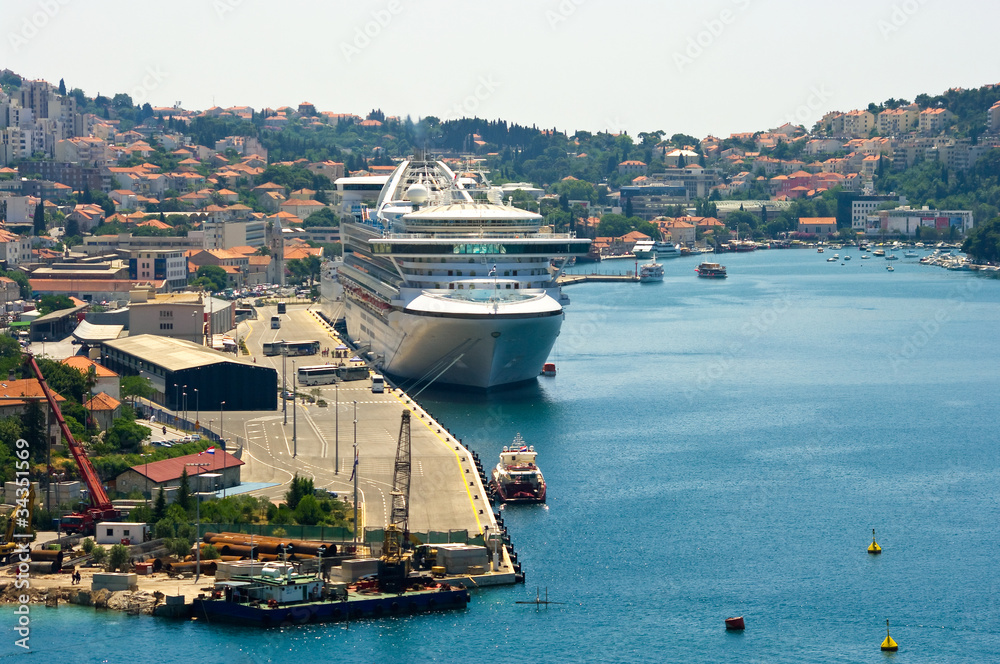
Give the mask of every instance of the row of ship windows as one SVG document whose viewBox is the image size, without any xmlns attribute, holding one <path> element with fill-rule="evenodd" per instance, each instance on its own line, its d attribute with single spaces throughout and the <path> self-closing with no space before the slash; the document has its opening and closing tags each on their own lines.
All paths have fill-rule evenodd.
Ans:
<svg viewBox="0 0 1000 664">
<path fill-rule="evenodd" d="M 520 283 L 516 283 L 512 284 L 508 282 L 503 285 L 501 289 L 498 283 L 497 290 L 502 289 L 520 289 Z M 465 284 L 460 283 L 456 285 L 453 281 L 446 286 L 450 290 L 465 290 Z M 440 283 L 436 283 L 432 286 L 437 289 L 444 289 L 444 286 Z M 476 290 L 476 285 L 474 284 L 468 284 L 468 290 Z M 430 284 L 426 284 L 427 287 L 431 287 Z"/>
<path fill-rule="evenodd" d="M 519 272 L 532 276 L 543 275 L 548 275 L 548 270 L 533 270 L 504 270 L 502 276 L 507 277 L 513 276 L 515 277 L 519 276 Z M 441 276 L 439 272 L 428 270 L 416 270 L 412 274 L 420 276 Z M 465 276 L 462 270 L 454 271 L 448 269 L 447 274 L 448 277 L 456 276 L 460 277 Z M 471 270 L 468 276 L 473 277 L 477 277 L 477 270 Z M 484 276 L 495 276 L 488 273 Z"/>
<path fill-rule="evenodd" d="M 454 263 L 458 261 L 452 260 L 448 260 L 444 258 L 432 258 L 414 257 L 405 259 L 410 262 L 421 263 L 446 263 L 444 262 Z M 514 258 L 504 256 L 502 262 L 533 263 L 544 263 L 548 262 L 548 258 Z M 479 260 L 472 258 L 468 258 L 468 263 L 484 262 L 489 262 L 489 257 Z"/>
</svg>

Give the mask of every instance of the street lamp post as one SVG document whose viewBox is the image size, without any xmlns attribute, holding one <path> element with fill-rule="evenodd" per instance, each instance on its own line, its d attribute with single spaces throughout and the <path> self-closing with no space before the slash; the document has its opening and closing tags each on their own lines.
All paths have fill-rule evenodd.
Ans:
<svg viewBox="0 0 1000 664">
<path fill-rule="evenodd" d="M 182 401 L 183 419 L 187 420 L 187 386 L 185 383 L 182 387 Z"/>
<path fill-rule="evenodd" d="M 293 388 L 292 392 L 293 396 L 293 457 L 297 457 L 297 437 L 296 433 L 297 417 L 297 382 L 296 363 L 293 359 Z"/>
<path fill-rule="evenodd" d="M 357 544 L 358 540 L 358 402 L 354 401 L 354 469 L 351 473 L 354 477 L 354 543 Z"/>
<path fill-rule="evenodd" d="M 287 402 L 286 395 L 287 391 L 286 370 L 287 348 L 283 339 L 282 342 L 282 399 L 283 421 L 283 425 L 287 425 Z"/>
<path fill-rule="evenodd" d="M 222 449 L 224 463 L 223 470 L 223 498 L 226 498 L 226 479 L 225 472 L 227 461 L 226 453 L 227 453 L 224 434 L 223 423 L 223 419 L 224 407 L 226 403 L 225 401 L 220 401 L 220 442 Z"/>
<path fill-rule="evenodd" d="M 335 416 L 335 475 L 339 474 L 339 377 L 335 383 L 335 397 L 336 401 Z"/>
<path fill-rule="evenodd" d="M 175 415 L 179 414 L 180 406 L 180 385 L 175 382 L 175 403 L 173 408 Z"/>
<path fill-rule="evenodd" d="M 200 417 L 200 403 L 199 390 L 196 388 L 194 388 L 194 392 L 196 401 L 196 417 L 195 426 L 196 430 L 200 430 L 200 425 L 199 421 Z"/>
<path fill-rule="evenodd" d="M 200 480 L 198 486 L 199 491 L 196 492 L 196 526 L 197 530 L 196 545 L 196 583 L 200 578 L 200 556 L 201 542 L 200 519 Z M 211 465 L 206 462 L 195 462 L 193 463 L 185 463 L 185 466 L 192 466 L 199 467 L 199 472 L 195 474 L 197 478 L 200 474 L 201 467 Z"/>
<path fill-rule="evenodd" d="M 224 428 L 224 406 L 226 405 L 226 401 L 220 401 L 220 429 L 219 434 L 220 442 L 224 451 L 226 447 L 225 443 Z"/>
</svg>

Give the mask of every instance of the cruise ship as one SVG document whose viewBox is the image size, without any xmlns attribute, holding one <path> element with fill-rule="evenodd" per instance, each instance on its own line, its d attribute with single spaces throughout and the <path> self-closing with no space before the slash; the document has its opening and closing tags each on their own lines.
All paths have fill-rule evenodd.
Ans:
<svg viewBox="0 0 1000 664">
<path fill-rule="evenodd" d="M 550 263 L 587 255 L 590 240 L 544 227 L 540 215 L 504 204 L 500 193 L 482 182 L 459 176 L 441 161 L 414 159 L 400 162 L 383 188 L 371 214 L 366 211 L 340 226 L 345 256 L 337 275 L 343 288 L 345 320 L 349 337 L 372 357 L 385 373 L 415 383 L 438 383 L 487 389 L 537 378 L 558 336 L 568 299 L 556 283 L 562 267 L 550 268 Z"/>
</svg>

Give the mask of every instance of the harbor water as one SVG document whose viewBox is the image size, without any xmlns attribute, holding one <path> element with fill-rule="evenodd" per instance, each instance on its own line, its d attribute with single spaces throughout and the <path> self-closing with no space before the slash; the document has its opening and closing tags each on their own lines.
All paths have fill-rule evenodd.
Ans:
<svg viewBox="0 0 1000 664">
<path fill-rule="evenodd" d="M 549 487 L 546 506 L 510 506 L 501 510 L 528 580 L 525 585 L 476 591 L 467 611 L 375 621 L 269 630 L 168 621 L 74 607 L 32 608 L 32 647 L 44 661 L 119 662 L 144 652 L 148 661 L 296 662 L 335 658 L 355 662 L 454 662 L 486 659 L 541 662 L 1000 662 L 1000 451 L 997 421 L 1000 410 L 1000 280 L 897 260 L 891 273 L 884 258 L 861 259 L 858 249 L 847 249 L 853 260 L 832 262 L 811 250 L 768 251 L 712 257 L 729 267 L 725 281 L 696 278 L 697 256 L 666 261 L 663 283 L 588 283 L 566 288 L 573 301 L 552 355 L 559 374 L 519 388 L 487 394 L 427 389 L 418 400 L 490 466 L 518 431 L 536 450 Z M 900 650 L 891 656 L 879 651 L 887 618 Z M 537 590 L 556 603 L 539 609 L 514 602 L 534 599 Z M 744 615 L 745 632 L 726 632 L 724 618 Z M 631 260 L 595 266 L 604 271 L 634 269 Z M 867 555 L 873 527 L 883 554 Z M 21 659 L 9 638 L 0 653 Z"/>
</svg>

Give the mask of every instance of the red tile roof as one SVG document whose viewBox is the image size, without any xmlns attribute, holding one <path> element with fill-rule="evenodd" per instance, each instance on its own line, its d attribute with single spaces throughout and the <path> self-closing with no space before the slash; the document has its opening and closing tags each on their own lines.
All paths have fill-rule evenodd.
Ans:
<svg viewBox="0 0 1000 664">
<path fill-rule="evenodd" d="M 132 470 L 147 478 L 154 483 L 162 483 L 179 479 L 186 468 L 190 477 L 199 474 L 217 472 L 226 468 L 245 465 L 243 461 L 217 448 L 213 454 L 205 452 L 177 457 L 148 464 L 133 466 Z M 185 463 L 208 463 L 208 466 L 187 468 Z"/>
</svg>

